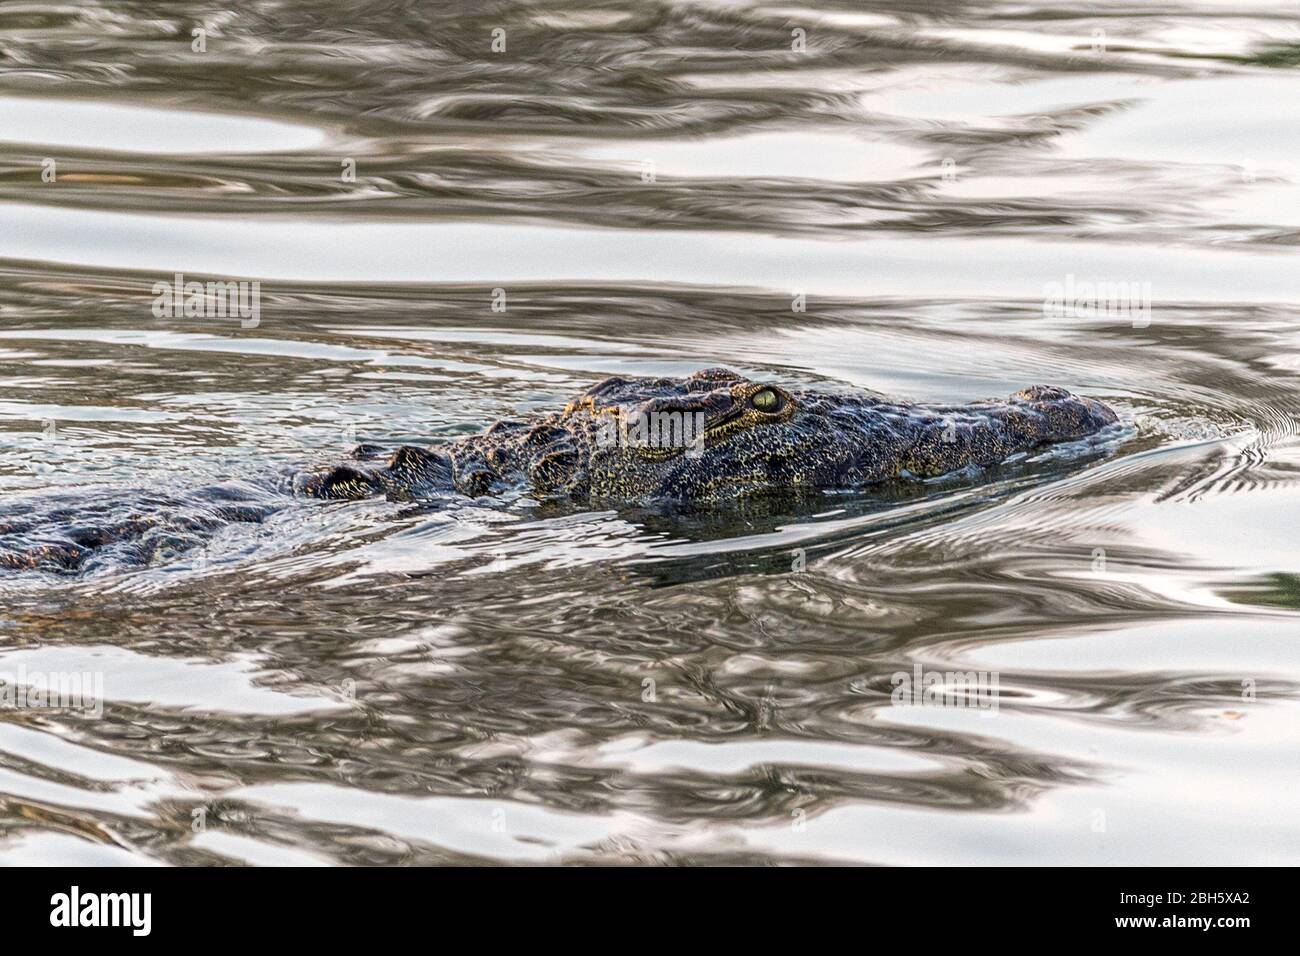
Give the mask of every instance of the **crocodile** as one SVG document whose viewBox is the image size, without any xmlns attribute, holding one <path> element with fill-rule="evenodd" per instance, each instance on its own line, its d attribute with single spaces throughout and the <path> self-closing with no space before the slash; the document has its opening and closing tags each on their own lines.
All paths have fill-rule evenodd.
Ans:
<svg viewBox="0 0 1300 956">
<path fill-rule="evenodd" d="M 708 368 L 683 378 L 608 377 L 551 414 L 495 422 L 485 432 L 428 446 L 404 445 L 390 451 L 365 443 L 346 461 L 318 469 L 280 474 L 266 483 L 273 496 L 344 500 L 383 495 L 396 500 L 516 495 L 593 506 L 671 501 L 707 507 L 776 492 L 861 489 L 883 481 L 928 479 L 965 469 L 982 469 L 1044 446 L 1086 438 L 1118 420 L 1114 411 L 1099 401 L 1052 386 L 1034 385 L 1003 399 L 951 405 L 913 404 L 870 393 L 794 390 L 748 378 L 724 368 Z M 170 501 L 155 495 L 154 507 L 95 521 L 80 513 L 57 526 L 27 519 L 6 525 L 0 513 L 0 567 L 78 569 L 96 549 L 123 539 L 184 541 L 228 521 L 261 521 L 278 506 L 244 482 L 239 489 L 217 487 Z M 6 543 L 25 536 L 41 541 L 14 549 Z"/>
</svg>

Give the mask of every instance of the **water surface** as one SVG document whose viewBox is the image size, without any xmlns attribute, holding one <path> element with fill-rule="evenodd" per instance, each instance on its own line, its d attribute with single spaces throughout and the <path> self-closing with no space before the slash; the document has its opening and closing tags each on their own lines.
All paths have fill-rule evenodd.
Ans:
<svg viewBox="0 0 1300 956">
<path fill-rule="evenodd" d="M 1299 742 L 1300 328 L 1300 188 L 1300 31 L 1290 3 L 564 3 L 81 3 L 0 9 L 0 523 L 338 461 L 357 441 L 425 443 L 477 431 L 499 417 L 553 409 L 606 374 L 684 374 L 715 364 L 791 386 L 872 389 L 919 401 L 971 401 L 1049 382 L 1108 401 L 1123 425 L 1089 446 L 1033 456 L 981 476 L 705 514 L 651 508 L 587 511 L 513 502 L 288 504 L 260 523 L 233 523 L 143 567 L 107 559 L 79 575 L 32 572 L 0 575 L 0 671 L 11 686 L 51 674 L 100 674 L 100 712 L 42 705 L 0 708 L 0 860 L 8 863 L 353 864 L 521 862 L 1295 864 L 1300 858 L 1293 766 Z M 153 286 L 186 278 L 261 281 L 260 320 L 154 317 Z M 993 706 L 896 706 L 894 677 L 917 671 L 996 674 Z M 1068 281 L 1149 284 L 1150 315 L 1043 310 L 1048 288 Z"/>
</svg>

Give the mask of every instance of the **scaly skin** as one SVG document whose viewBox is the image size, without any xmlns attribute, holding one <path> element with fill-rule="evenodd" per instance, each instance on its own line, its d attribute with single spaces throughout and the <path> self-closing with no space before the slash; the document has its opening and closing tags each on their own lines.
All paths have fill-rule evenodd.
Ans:
<svg viewBox="0 0 1300 956">
<path fill-rule="evenodd" d="M 990 466 L 1031 448 L 1083 438 L 1116 421 L 1115 413 L 1099 402 L 1054 387 L 1033 386 L 1005 399 L 952 406 L 915 405 L 873 396 L 788 391 L 746 379 L 726 369 L 707 369 L 685 378 L 607 378 L 559 411 L 530 421 L 500 421 L 483 434 L 423 449 L 407 445 L 377 464 L 372 449 L 361 448 L 358 463 L 297 477 L 297 492 L 325 498 L 353 498 L 382 493 L 405 498 L 452 491 L 475 497 L 518 489 L 541 499 L 566 499 L 582 503 L 629 503 L 668 499 L 705 504 L 776 491 L 860 488 L 889 478 L 938 476 L 970 466 Z M 703 422 L 703 443 L 675 440 L 670 447 L 655 447 L 625 438 L 617 423 L 681 421 Z M 673 439 L 695 438 L 699 433 L 672 433 Z"/>
</svg>

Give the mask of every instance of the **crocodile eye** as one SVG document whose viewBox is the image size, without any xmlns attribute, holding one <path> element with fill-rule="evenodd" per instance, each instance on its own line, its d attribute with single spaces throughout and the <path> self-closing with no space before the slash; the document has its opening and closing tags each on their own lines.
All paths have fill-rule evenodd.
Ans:
<svg viewBox="0 0 1300 956">
<path fill-rule="evenodd" d="M 777 393 L 770 389 L 764 389 L 753 395 L 750 401 L 752 406 L 759 411 L 771 413 L 780 409 L 781 401 Z"/>
</svg>

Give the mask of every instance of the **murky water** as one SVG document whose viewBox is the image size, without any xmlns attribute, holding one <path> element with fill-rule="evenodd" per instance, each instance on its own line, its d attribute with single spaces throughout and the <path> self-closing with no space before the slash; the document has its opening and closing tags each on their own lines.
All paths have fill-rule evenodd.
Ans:
<svg viewBox="0 0 1300 956">
<path fill-rule="evenodd" d="M 404 502 L 289 502 L 260 523 L 232 523 L 142 568 L 107 558 L 78 575 L 6 571 L 0 579 L 0 861 L 22 863 L 775 862 L 992 863 L 1300 862 L 1295 773 L 1300 711 L 1300 325 L 1300 25 L 1291 2 L 1036 5 L 945 3 L 359 4 L 6 3 L 0 11 L 0 520 L 181 496 L 189 489 L 338 460 L 358 441 L 428 443 L 521 412 L 550 410 L 607 373 L 682 374 L 715 364 L 781 383 L 870 388 L 915 400 L 966 401 L 1051 382 L 1111 403 L 1124 426 L 1087 455 L 1044 455 L 985 475 L 765 509 L 569 511 L 473 500 L 435 509 Z M 154 316 L 155 282 L 260 279 L 258 319 Z M 904 706 L 893 698 L 916 677 L 974 671 L 997 683 L 970 706 Z M 1132 284 L 1150 312 L 1044 303 L 1099 282 Z M 18 696 L 64 675 L 100 682 L 85 708 Z"/>
</svg>

